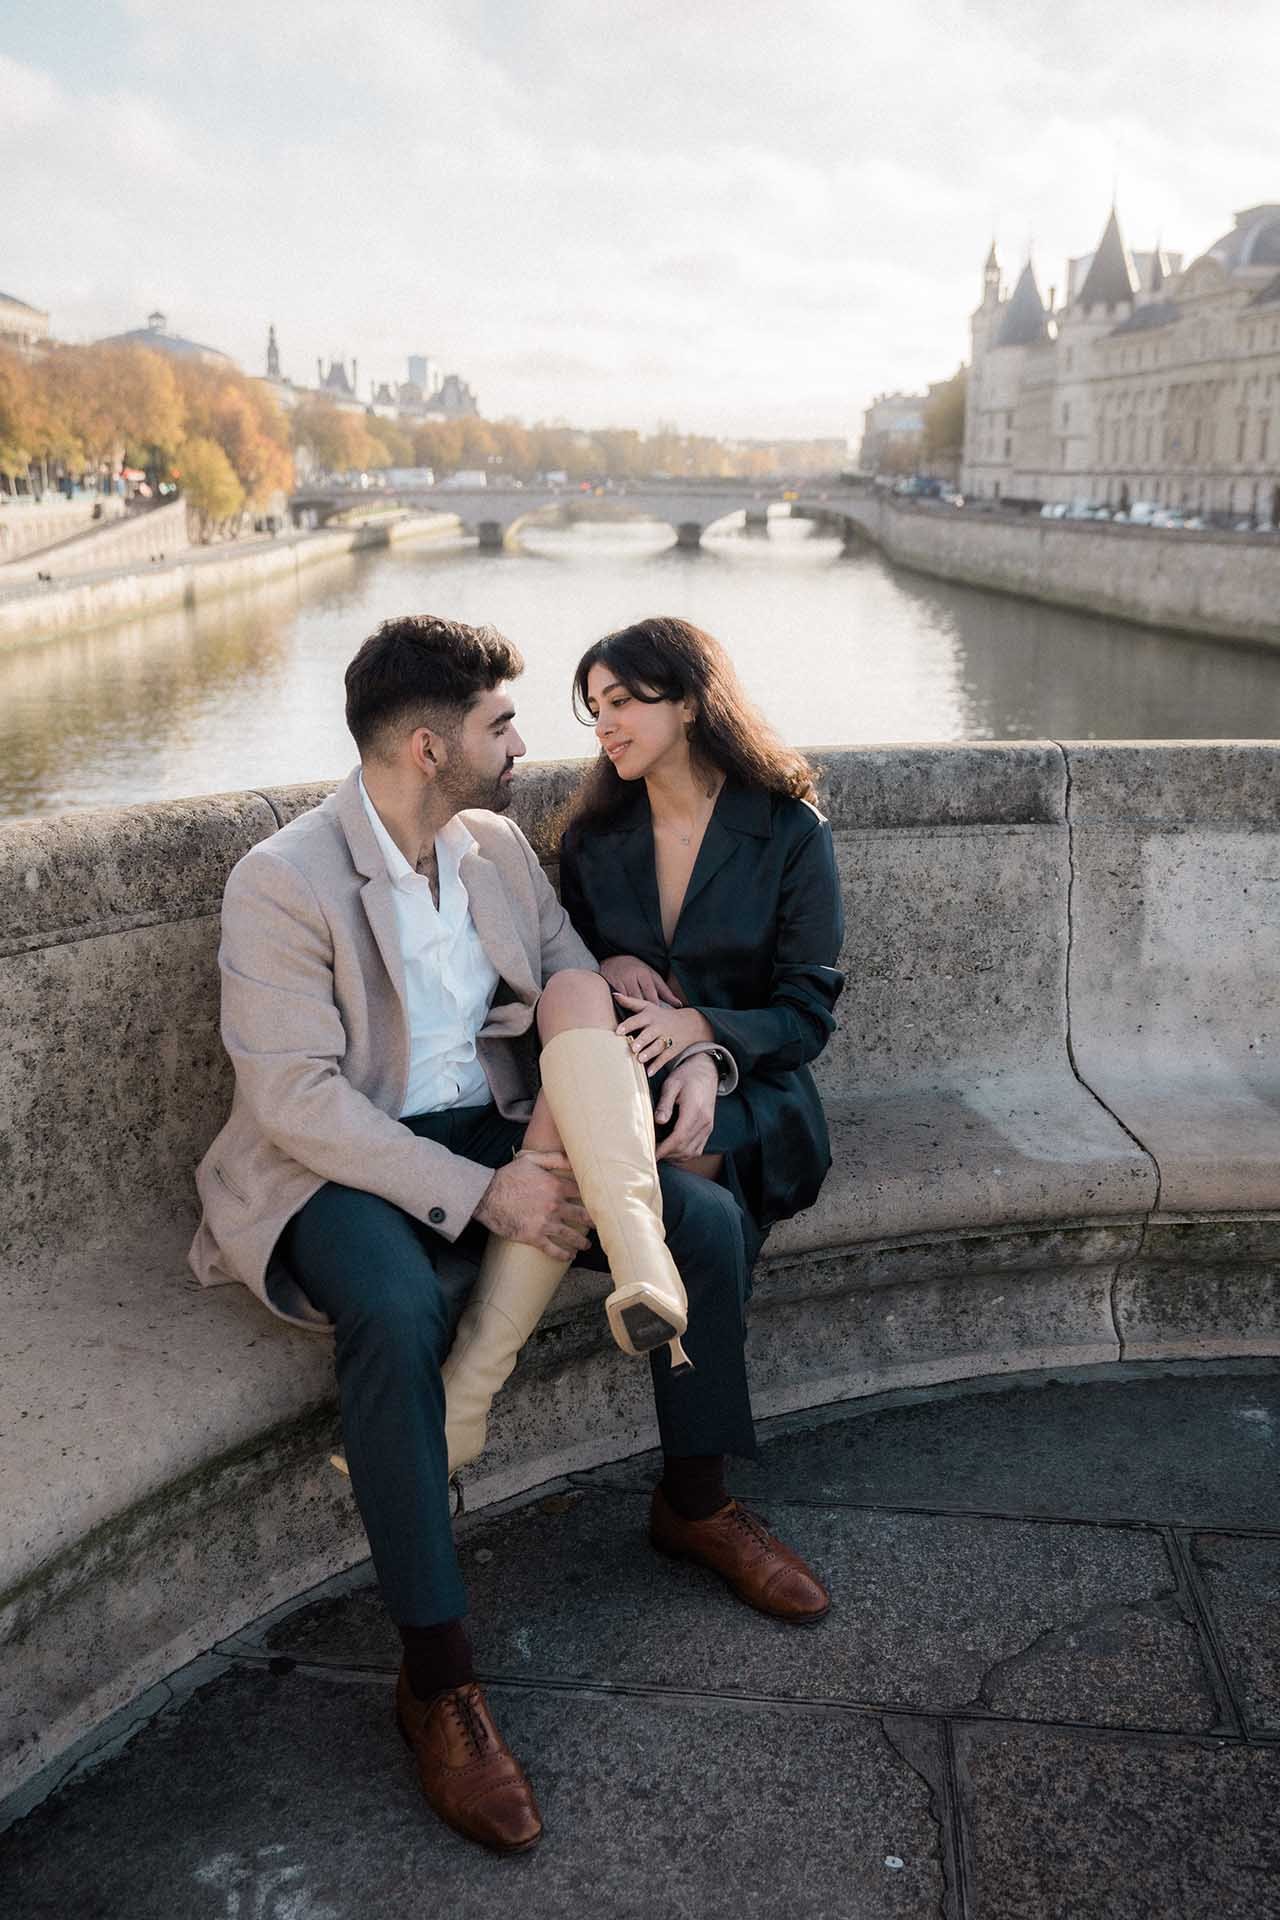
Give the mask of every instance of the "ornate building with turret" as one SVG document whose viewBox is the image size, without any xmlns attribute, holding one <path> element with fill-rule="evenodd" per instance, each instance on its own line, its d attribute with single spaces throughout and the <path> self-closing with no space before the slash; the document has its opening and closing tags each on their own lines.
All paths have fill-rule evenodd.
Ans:
<svg viewBox="0 0 1280 1920">
<path fill-rule="evenodd" d="M 1264 204 L 1237 214 L 1234 229 L 1184 268 L 1180 254 L 1129 251 L 1113 207 L 1095 253 L 1068 262 L 1061 306 L 1052 287 L 1043 300 L 1029 260 L 1010 295 L 1005 292 L 994 244 L 984 269 L 982 301 L 972 317 L 972 348 L 961 486 L 968 496 L 1023 504 L 1084 502 L 1116 508 L 1143 499 L 1197 514 L 1280 522 L 1280 205 Z"/>
</svg>

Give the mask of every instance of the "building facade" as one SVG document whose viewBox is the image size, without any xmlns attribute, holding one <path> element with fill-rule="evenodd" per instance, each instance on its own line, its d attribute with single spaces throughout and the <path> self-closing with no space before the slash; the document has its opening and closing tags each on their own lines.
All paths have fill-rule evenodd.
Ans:
<svg viewBox="0 0 1280 1920">
<path fill-rule="evenodd" d="M 923 446 L 924 417 L 927 395 L 899 393 L 878 396 L 865 411 L 863 433 L 858 459 L 859 466 L 864 472 L 903 474 L 911 473 L 918 464 Z"/>
<path fill-rule="evenodd" d="M 1263 204 L 1238 213 L 1232 230 L 1184 268 L 1179 254 L 1129 252 L 1113 208 L 1095 253 L 1067 263 L 1064 304 L 1042 300 L 1030 261 L 1006 297 L 994 245 L 985 264 L 982 301 L 971 318 L 972 354 L 961 483 L 966 495 L 1024 504 L 1085 502 L 1117 508 L 1141 500 L 1215 518 L 1280 524 L 1280 204 Z"/>
<path fill-rule="evenodd" d="M 15 351 L 25 357 L 32 357 L 49 336 L 49 314 L 12 296 L 0 293 L 0 346 Z"/>
</svg>

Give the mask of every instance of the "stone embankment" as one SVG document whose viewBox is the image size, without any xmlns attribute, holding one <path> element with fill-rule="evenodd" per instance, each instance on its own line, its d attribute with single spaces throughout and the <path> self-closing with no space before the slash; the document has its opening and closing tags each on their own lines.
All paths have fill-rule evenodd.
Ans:
<svg viewBox="0 0 1280 1920">
<path fill-rule="evenodd" d="M 834 1168 L 816 1206 L 774 1231 L 757 1279 L 748 1354 L 761 1416 L 901 1389 L 1063 1367 L 1280 1353 L 1280 1084 L 1276 1024 L 1280 905 L 1280 746 L 1030 743 L 828 750 L 823 786 L 846 900 L 848 989 L 818 1075 L 831 1126 Z M 226 873 L 244 852 L 324 794 L 320 788 L 238 794 L 17 823 L 0 828 L 0 1313 L 0 1395 L 6 1442 L 0 1453 L 0 1797 L 188 1660 L 366 1551 L 347 1484 L 325 1464 L 336 1433 L 330 1341 L 279 1322 L 239 1287 L 197 1290 L 184 1265 L 196 1213 L 192 1171 L 230 1102 L 230 1073 L 218 1038 L 218 913 Z M 601 1310 L 602 1276 L 571 1273 L 496 1407 L 489 1449 L 466 1478 L 472 1508 L 653 1444 L 648 1375 L 614 1348 Z M 518 785 L 517 818 L 546 855 L 548 824 L 579 769 L 535 768 Z"/>
<path fill-rule="evenodd" d="M 461 531 L 457 517 L 449 513 L 410 514 L 389 514 L 361 525 L 293 533 L 169 555 L 162 544 L 154 550 L 167 556 L 153 564 L 114 566 L 47 583 L 26 580 L 6 593 L 4 571 L 0 571 L 0 647 L 54 634 L 83 630 L 178 607 L 190 607 L 226 593 L 248 590 L 328 560 L 413 539 L 454 537 Z M 143 542 L 136 559 L 152 551 L 155 536 L 145 520 L 134 529 Z"/>
<path fill-rule="evenodd" d="M 935 576 L 1071 609 L 1204 636 L 1280 647 L 1280 536 L 1148 529 L 1101 522 L 1044 520 L 1010 513 L 989 513 L 902 501 L 879 491 L 796 501 L 793 514 L 837 527 L 849 538 L 869 538 L 892 562 Z"/>
<path fill-rule="evenodd" d="M 117 497 L 75 493 L 69 498 L 48 494 L 39 500 L 24 496 L 0 500 L 0 567 L 39 549 L 47 548 L 83 530 L 123 516 L 125 503 Z"/>
<path fill-rule="evenodd" d="M 0 570 L 0 592 L 36 580 L 40 574 L 56 583 L 69 584 L 82 574 L 155 563 L 184 554 L 190 545 L 186 503 L 180 499 L 77 529 L 56 544 L 5 564 Z"/>
</svg>

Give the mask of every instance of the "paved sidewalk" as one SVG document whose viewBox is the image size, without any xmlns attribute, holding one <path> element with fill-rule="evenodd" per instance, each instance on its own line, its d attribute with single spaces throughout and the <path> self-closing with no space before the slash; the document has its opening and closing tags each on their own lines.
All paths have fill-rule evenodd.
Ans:
<svg viewBox="0 0 1280 1920">
<path fill-rule="evenodd" d="M 460 1522 L 477 1649 L 500 1724 L 529 1767 L 547 1820 L 544 1842 L 531 1856 L 495 1860 L 448 1833 L 424 1809 L 390 1713 L 398 1646 L 364 1569 L 218 1648 L 197 1690 L 183 1692 L 111 1759 L 59 1791 L 0 1838 L 0 1907 L 7 1920 L 361 1920 L 436 1914 L 455 1920 L 784 1916 L 789 1920 L 915 1920 L 1279 1920 L 1280 1902 L 1280 1366 L 1256 1364 L 913 1397 L 772 1423 L 760 1466 L 740 1469 L 734 1483 L 832 1584 L 834 1609 L 818 1629 L 792 1630 L 750 1613 L 704 1572 L 659 1561 L 643 1533 L 652 1460 L 598 1470 L 509 1510 Z"/>
</svg>

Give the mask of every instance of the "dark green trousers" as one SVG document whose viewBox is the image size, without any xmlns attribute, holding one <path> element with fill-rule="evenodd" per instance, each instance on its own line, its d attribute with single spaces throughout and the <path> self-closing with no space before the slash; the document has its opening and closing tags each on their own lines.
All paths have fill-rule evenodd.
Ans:
<svg viewBox="0 0 1280 1920">
<path fill-rule="evenodd" d="M 475 1222 L 452 1245 L 392 1204 L 368 1192 L 329 1182 L 294 1216 L 279 1248 L 307 1298 L 334 1323 L 336 1369 L 345 1449 L 353 1488 L 387 1609 L 399 1624 L 426 1625 L 462 1616 L 468 1606 L 452 1537 L 445 1434 L 445 1394 L 440 1372 L 487 1237 Z M 747 1272 L 741 1209 L 729 1191 L 704 1179 L 662 1165 L 660 1172 L 667 1239 L 689 1295 L 689 1327 L 684 1343 L 694 1371 L 673 1377 L 666 1347 L 650 1360 L 660 1441 L 666 1453 L 756 1455 L 744 1355 Z M 524 1130 L 487 1105 L 413 1117 L 405 1125 L 468 1159 L 496 1168 L 508 1161 Z"/>
</svg>

